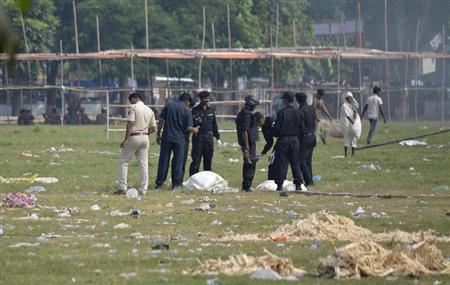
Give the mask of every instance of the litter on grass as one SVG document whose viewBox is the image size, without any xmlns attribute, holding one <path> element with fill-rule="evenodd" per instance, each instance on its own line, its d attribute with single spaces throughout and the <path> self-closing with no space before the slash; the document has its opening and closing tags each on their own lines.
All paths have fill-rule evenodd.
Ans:
<svg viewBox="0 0 450 285">
<path fill-rule="evenodd" d="M 59 180 L 57 178 L 51 177 L 38 177 L 36 173 L 35 175 L 34 175 L 30 177 L 17 177 L 7 178 L 0 176 L 0 184 L 22 183 L 31 183 L 35 182 L 48 184 L 53 183 L 57 183 Z"/>
<path fill-rule="evenodd" d="M 277 186 L 273 180 L 267 180 L 259 184 L 255 189 L 255 191 L 259 192 L 260 191 L 276 191 L 277 187 Z M 283 183 L 283 190 L 286 191 L 295 191 L 295 186 L 293 182 L 291 181 L 285 180 Z"/>
<path fill-rule="evenodd" d="M 259 257 L 255 257 L 244 254 L 236 255 L 231 255 L 228 260 L 212 259 L 207 260 L 202 264 L 199 260 L 200 265 L 195 269 L 187 271 L 183 271 L 184 274 L 203 275 L 216 275 L 220 274 L 231 275 L 245 275 L 254 273 L 256 271 L 263 269 L 271 269 L 278 273 L 281 276 L 294 276 L 298 277 L 304 275 L 305 271 L 302 269 L 294 267 L 291 258 L 282 258 L 265 250 L 264 251 L 265 255 Z"/>
<path fill-rule="evenodd" d="M 426 239 L 401 250 L 397 249 L 392 250 L 388 250 L 371 240 L 364 240 L 355 242 L 337 249 L 333 254 L 325 258 L 319 260 L 318 267 L 318 272 L 320 276 L 339 278 L 357 278 L 373 276 L 384 277 L 390 275 L 394 275 L 418 277 L 425 274 L 450 274 L 450 267 L 435 244 L 435 239 Z"/>
<path fill-rule="evenodd" d="M 400 145 L 405 146 L 426 146 L 427 144 L 426 142 L 417 140 L 407 140 L 399 142 Z"/>
<path fill-rule="evenodd" d="M 37 199 L 33 194 L 26 194 L 19 192 L 12 192 L 6 194 L 6 198 L 3 201 L 5 205 L 9 207 L 17 208 L 28 207 L 26 208 L 34 207 L 36 203 Z"/>
<path fill-rule="evenodd" d="M 23 192 L 30 193 L 36 193 L 45 192 L 46 190 L 46 188 L 42 186 L 32 186 L 28 188 Z"/>
<path fill-rule="evenodd" d="M 290 241 L 311 240 L 317 239 L 322 240 L 354 241 L 364 239 L 368 239 L 376 241 L 412 242 L 427 238 L 434 238 L 438 241 L 443 242 L 450 242 L 450 237 L 446 236 L 442 236 L 436 237 L 434 233 L 430 230 L 425 232 L 409 233 L 398 230 L 384 233 L 374 233 L 368 229 L 355 225 L 353 220 L 343 216 L 333 215 L 324 210 L 310 215 L 304 219 L 298 219 L 288 224 L 280 226 L 272 233 L 247 234 L 237 235 L 229 235 L 221 237 L 218 241 L 244 241 L 271 240 L 271 237 L 283 236 L 287 237 Z"/>
</svg>

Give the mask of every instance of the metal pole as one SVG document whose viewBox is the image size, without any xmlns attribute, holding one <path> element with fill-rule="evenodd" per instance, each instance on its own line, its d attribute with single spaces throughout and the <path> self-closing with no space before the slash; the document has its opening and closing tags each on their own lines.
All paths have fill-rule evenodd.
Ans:
<svg viewBox="0 0 450 285">
<path fill-rule="evenodd" d="M 109 133 L 110 127 L 109 129 L 110 121 L 110 111 L 109 96 L 109 92 L 107 89 L 106 94 L 106 106 L 107 104 L 106 113 L 107 118 L 106 123 L 106 138 L 109 139 Z"/>
<path fill-rule="evenodd" d="M 406 99 L 408 96 L 408 70 L 409 60 L 409 56 L 408 54 L 406 60 L 405 77 L 405 89 L 403 101 L 403 121 L 406 121 Z M 409 50 L 409 39 L 408 41 L 408 52 Z"/>
<path fill-rule="evenodd" d="M 9 90 L 10 89 L 6 88 L 6 97 L 7 115 L 7 122 L 8 126 L 10 124 L 9 115 L 10 111 L 9 113 L 10 101 Z M 5 60 L 4 66 L 5 64 L 5 69 L 6 87 L 8 87 L 8 65 L 6 61 Z"/>
<path fill-rule="evenodd" d="M 64 74 L 63 59 L 62 40 L 60 40 L 60 57 L 61 55 L 60 62 L 60 69 L 61 91 L 60 89 L 61 95 L 61 126 L 64 126 L 65 110 L 65 105 L 64 86 Z"/>
<path fill-rule="evenodd" d="M 441 121 L 444 122 L 445 120 L 445 96 L 446 92 L 445 87 L 446 67 L 445 60 L 446 60 L 444 56 L 443 58 L 443 64 L 442 69 L 443 67 L 442 78 L 442 91 L 441 106 L 442 110 L 441 117 Z M 443 24 L 442 29 L 442 37 L 443 41 L 442 46 L 442 50 L 444 55 L 446 54 L 445 44 L 446 42 L 445 27 Z"/>
<path fill-rule="evenodd" d="M 75 37 L 75 41 L 76 53 L 78 54 L 79 52 L 78 37 L 77 20 L 76 7 L 75 0 L 72 1 L 74 22 Z"/>
<path fill-rule="evenodd" d="M 276 13 L 276 32 L 275 43 L 275 47 L 278 48 L 278 40 L 279 24 L 279 4 L 277 4 Z"/>
<path fill-rule="evenodd" d="M 388 113 L 388 119 L 390 122 L 391 118 L 390 93 L 390 85 L 389 80 L 390 82 L 389 69 L 389 59 L 390 58 L 386 57 L 386 82 L 388 102 L 387 101 Z M 387 33 L 388 29 L 387 14 L 387 0 L 384 1 L 385 7 L 385 16 L 384 14 L 385 20 L 385 50 L 387 53 L 388 49 L 388 37 Z"/>
<path fill-rule="evenodd" d="M 337 107 L 336 118 L 338 121 L 339 117 L 339 113 L 340 109 L 339 107 L 341 93 L 340 88 L 340 63 L 341 59 L 339 46 L 338 49 L 337 68 L 338 73 L 336 74 L 338 75 L 337 82 Z"/>
<path fill-rule="evenodd" d="M 357 27 L 356 31 L 358 36 L 358 48 L 362 48 L 361 30 L 360 31 L 361 23 L 361 12 L 360 1 L 358 1 L 358 16 Z M 362 87 L 362 72 L 361 59 L 359 56 L 358 61 L 358 65 L 359 85 L 359 89 L 360 99 L 361 105 L 364 105 Z"/>
<path fill-rule="evenodd" d="M 131 75 L 133 87 L 132 88 L 133 92 L 135 91 L 135 87 L 134 85 L 135 81 L 134 68 L 134 49 L 132 45 L 131 47 Z"/>
<path fill-rule="evenodd" d="M 294 46 L 296 49 L 297 45 L 296 38 L 295 19 L 293 19 L 293 40 Z"/>
<path fill-rule="evenodd" d="M 202 87 L 201 80 L 202 82 L 202 69 L 203 53 L 205 45 L 206 24 L 206 13 L 205 6 L 203 6 L 203 29 L 202 46 L 201 55 L 199 61 L 198 82 L 198 88 L 201 89 Z"/>
<path fill-rule="evenodd" d="M 100 40 L 99 25 L 99 18 L 97 14 L 96 17 L 96 24 L 97 40 L 97 44 L 98 52 L 102 51 L 101 50 Z M 99 69 L 100 85 L 101 89 L 103 86 L 102 69 L 102 62 L 100 58 L 99 59 Z"/>
</svg>

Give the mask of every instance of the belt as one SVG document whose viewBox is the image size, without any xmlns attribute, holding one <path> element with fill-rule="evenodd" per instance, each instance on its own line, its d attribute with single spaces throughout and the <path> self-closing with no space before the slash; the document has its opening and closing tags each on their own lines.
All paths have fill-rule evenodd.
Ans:
<svg viewBox="0 0 450 285">
<path fill-rule="evenodd" d="M 134 132 L 136 133 L 131 133 L 130 136 L 137 136 L 144 135 L 148 135 L 148 133 L 144 132 Z"/>
<path fill-rule="evenodd" d="M 314 133 L 307 133 L 303 135 L 306 135 L 304 136 L 314 135 Z"/>
</svg>

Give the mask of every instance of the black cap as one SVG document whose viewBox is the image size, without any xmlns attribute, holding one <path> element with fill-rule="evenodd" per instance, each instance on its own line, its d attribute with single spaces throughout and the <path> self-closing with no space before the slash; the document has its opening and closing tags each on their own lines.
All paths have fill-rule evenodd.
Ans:
<svg viewBox="0 0 450 285">
<path fill-rule="evenodd" d="M 206 98 L 210 96 L 211 95 L 210 92 L 206 91 L 204 91 L 200 92 L 197 96 L 200 98 Z"/>
<path fill-rule="evenodd" d="M 259 105 L 259 101 L 255 96 L 249 95 L 245 97 L 245 104 L 248 106 L 255 106 Z"/>
<path fill-rule="evenodd" d="M 292 103 L 294 100 L 294 96 L 292 92 L 285 92 L 281 97 L 281 99 L 285 99 L 290 103 Z"/>
<path fill-rule="evenodd" d="M 378 94 L 381 90 L 382 89 L 377 86 L 373 88 L 373 92 L 374 94 Z"/>
<path fill-rule="evenodd" d="M 297 102 L 305 101 L 307 97 L 307 94 L 303 93 L 304 92 L 300 92 L 295 94 L 295 99 L 296 97 Z"/>
<path fill-rule="evenodd" d="M 191 95 L 189 93 L 183 92 L 181 95 L 180 93 L 179 100 L 184 101 L 189 101 L 193 100 Z"/>
<path fill-rule="evenodd" d="M 140 98 L 138 99 L 142 100 L 141 95 L 139 93 L 135 92 L 133 93 L 131 93 L 128 98 L 130 100 L 133 98 Z"/>
</svg>

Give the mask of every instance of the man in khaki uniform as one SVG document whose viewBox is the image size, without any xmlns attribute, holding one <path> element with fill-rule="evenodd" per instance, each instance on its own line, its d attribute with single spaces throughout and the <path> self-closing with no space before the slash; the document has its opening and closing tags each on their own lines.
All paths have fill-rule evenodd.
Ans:
<svg viewBox="0 0 450 285">
<path fill-rule="evenodd" d="M 135 153 L 141 174 L 141 181 L 138 191 L 145 196 L 148 188 L 148 156 L 149 140 L 148 135 L 156 130 L 156 121 L 153 111 L 142 102 L 140 94 L 136 93 L 132 93 L 129 98 L 131 105 L 128 112 L 126 132 L 124 140 L 120 145 L 121 151 L 119 161 L 119 171 L 118 180 L 119 184 L 117 194 L 124 194 L 127 190 L 127 175 L 129 162 Z"/>
<path fill-rule="evenodd" d="M 322 88 L 317 90 L 316 98 L 314 98 L 313 102 L 313 106 L 316 112 L 316 121 L 317 119 L 316 128 L 316 132 L 318 129 L 320 137 L 320 138 L 323 144 L 326 144 L 326 140 L 327 132 L 328 132 L 330 128 L 330 124 L 328 123 L 332 121 L 332 119 L 326 107 L 323 98 L 324 94 L 325 96 L 325 92 Z M 330 121 L 326 121 L 323 115 L 327 116 L 325 117 Z"/>
</svg>

